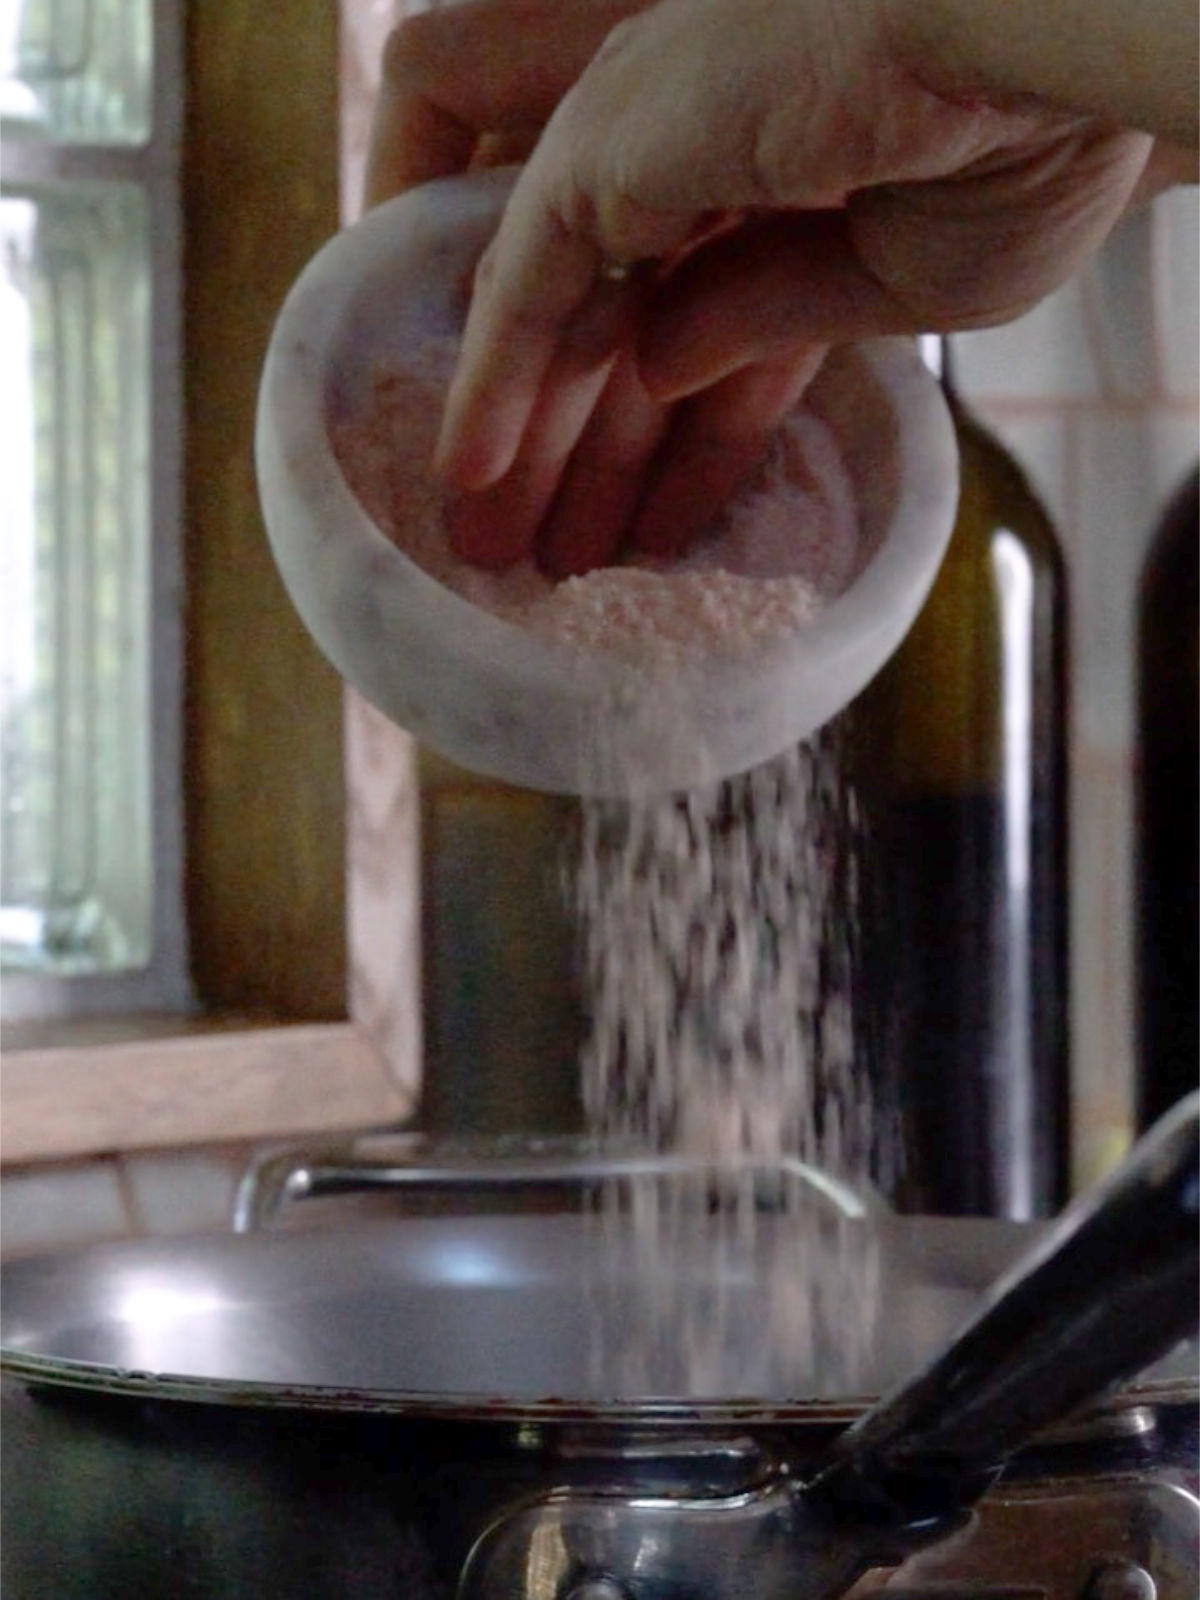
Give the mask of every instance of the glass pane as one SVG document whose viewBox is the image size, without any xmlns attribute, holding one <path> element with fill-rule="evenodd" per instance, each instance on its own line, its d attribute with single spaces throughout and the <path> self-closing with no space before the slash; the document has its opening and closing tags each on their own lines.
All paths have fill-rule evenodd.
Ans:
<svg viewBox="0 0 1200 1600">
<path fill-rule="evenodd" d="M 151 129 L 151 83 L 153 59 L 153 0 L 0 0 L 0 117 L 5 135 L 36 137 L 61 143 L 137 144 L 148 140 Z"/>
<path fill-rule="evenodd" d="M 65 187 L 0 198 L 0 346 L 0 436 L 5 440 L 5 471 L 0 477 L 0 947 L 5 968 L 64 972 L 109 971 L 145 964 L 150 945 L 152 872 L 149 669 L 149 244 L 144 194 L 133 186 L 109 184 Z"/>
</svg>

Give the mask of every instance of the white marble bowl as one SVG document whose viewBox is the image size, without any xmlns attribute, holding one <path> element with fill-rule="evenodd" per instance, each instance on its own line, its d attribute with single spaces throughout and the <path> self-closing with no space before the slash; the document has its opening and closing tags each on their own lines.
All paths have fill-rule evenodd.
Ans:
<svg viewBox="0 0 1200 1600">
<path fill-rule="evenodd" d="M 890 656 L 914 621 L 936 573 L 951 531 L 957 499 L 957 455 L 951 421 L 939 389 L 909 342 L 892 340 L 846 348 L 831 355 L 807 400 L 836 434 L 857 495 L 865 559 L 847 589 L 796 632 L 746 663 L 717 660 L 676 676 L 664 701 L 661 683 L 614 657 L 582 654 L 488 613 L 431 579 L 373 524 L 348 486 L 331 450 L 327 422 L 333 410 L 365 402 L 379 360 L 403 363 L 406 342 L 432 327 L 453 334 L 466 276 L 497 223 L 509 180 L 490 174 L 433 183 L 379 208 L 326 245 L 300 276 L 281 311 L 269 348 L 259 396 L 256 448 L 260 492 L 273 552 L 294 603 L 317 642 L 341 673 L 381 710 L 434 749 L 468 769 L 539 790 L 581 794 L 683 790 L 743 771 L 805 738 L 849 703 Z"/>
</svg>

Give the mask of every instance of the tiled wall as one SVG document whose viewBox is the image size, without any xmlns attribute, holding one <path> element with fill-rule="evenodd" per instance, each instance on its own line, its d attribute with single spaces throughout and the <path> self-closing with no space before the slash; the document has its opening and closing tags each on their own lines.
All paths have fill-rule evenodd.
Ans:
<svg viewBox="0 0 1200 1600">
<path fill-rule="evenodd" d="M 0 1213 L 0 1247 L 5 1257 L 34 1254 L 68 1245 L 93 1243 L 128 1236 L 219 1230 L 229 1227 L 235 1188 L 252 1152 L 233 1145 L 181 1151 L 149 1152 L 7 1170 L 3 1173 Z"/>
<path fill-rule="evenodd" d="M 228 1144 L 183 1150 L 165 1150 L 5 1170 L 0 1211 L 0 1254 L 9 1259 L 125 1238 L 230 1231 L 237 1188 L 254 1158 L 296 1151 L 311 1159 L 313 1141 L 303 1139 L 251 1146 Z M 309 1198 L 302 1205 L 283 1201 L 269 1226 L 309 1228 L 388 1215 L 393 1203 L 388 1197 L 368 1194 Z"/>
<path fill-rule="evenodd" d="M 1073 1043 L 1077 1114 L 1077 1172 L 1083 1180 L 1107 1165 L 1128 1132 L 1133 1038 L 1131 889 L 1135 590 L 1149 535 L 1165 499 L 1196 460 L 1200 389 L 1200 207 L 1196 188 L 1180 188 L 1126 219 L 1095 262 L 1018 324 L 962 338 L 956 347 L 960 387 L 1026 468 L 1059 529 L 1066 554 L 1070 589 L 1072 720 Z"/>
</svg>

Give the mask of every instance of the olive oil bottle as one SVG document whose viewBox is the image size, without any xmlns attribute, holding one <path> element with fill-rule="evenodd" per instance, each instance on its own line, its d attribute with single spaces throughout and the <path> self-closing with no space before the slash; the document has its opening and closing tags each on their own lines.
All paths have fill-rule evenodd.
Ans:
<svg viewBox="0 0 1200 1600">
<path fill-rule="evenodd" d="M 855 1014 L 880 1104 L 892 1107 L 899 1161 L 890 1196 L 905 1211 L 1027 1219 L 1053 1213 L 1066 1197 L 1068 1170 L 1065 572 L 1053 528 L 1017 463 L 956 396 L 944 361 L 942 377 L 955 422 L 961 458 L 960 508 L 948 554 L 922 613 L 898 652 L 846 715 L 842 733 L 860 814 Z"/>
<path fill-rule="evenodd" d="M 1137 1115 L 1142 1130 L 1197 1084 L 1200 1055 L 1200 686 L 1198 682 L 1198 559 L 1200 543 L 1200 472 L 1194 471 L 1172 496 L 1151 543 L 1141 577 L 1138 616 L 1136 931 L 1137 995 Z"/>
</svg>

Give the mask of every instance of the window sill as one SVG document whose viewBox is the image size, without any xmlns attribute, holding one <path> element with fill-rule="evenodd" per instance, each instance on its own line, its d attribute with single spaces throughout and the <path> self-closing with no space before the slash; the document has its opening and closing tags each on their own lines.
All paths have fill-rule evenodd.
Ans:
<svg viewBox="0 0 1200 1600">
<path fill-rule="evenodd" d="M 167 1036 L 53 1045 L 6 1052 L 3 1071 L 0 1161 L 6 1166 L 121 1152 L 262 1139 L 394 1125 L 411 1117 L 416 1105 L 416 1086 L 396 1082 L 378 1045 L 359 1024 L 347 1023 L 232 1028 L 213 1022 Z M 163 1018 L 147 1025 L 161 1030 Z"/>
</svg>

